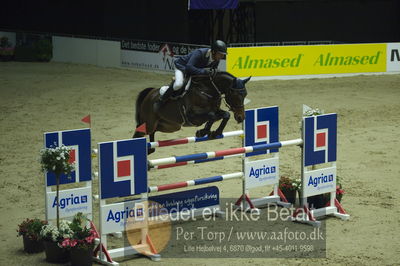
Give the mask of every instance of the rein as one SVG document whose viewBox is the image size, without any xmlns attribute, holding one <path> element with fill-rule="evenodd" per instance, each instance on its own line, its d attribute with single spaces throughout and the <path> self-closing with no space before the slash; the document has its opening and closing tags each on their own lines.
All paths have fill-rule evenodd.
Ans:
<svg viewBox="0 0 400 266">
<path fill-rule="evenodd" d="M 213 76 L 210 75 L 209 78 L 211 83 L 219 95 L 219 99 L 223 99 L 223 101 L 230 111 L 234 111 L 235 110 L 243 107 L 245 105 L 236 106 L 232 106 L 228 104 L 224 96 L 223 97 L 224 93 L 221 92 L 218 87 L 214 82 L 213 80 Z M 232 90 L 230 87 L 229 90 Z"/>
</svg>

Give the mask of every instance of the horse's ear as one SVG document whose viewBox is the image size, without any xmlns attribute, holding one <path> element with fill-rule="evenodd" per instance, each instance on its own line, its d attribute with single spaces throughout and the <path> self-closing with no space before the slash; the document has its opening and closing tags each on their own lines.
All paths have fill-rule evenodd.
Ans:
<svg viewBox="0 0 400 266">
<path fill-rule="evenodd" d="M 247 83 L 251 78 L 251 76 L 243 80 L 244 83 Z"/>
</svg>

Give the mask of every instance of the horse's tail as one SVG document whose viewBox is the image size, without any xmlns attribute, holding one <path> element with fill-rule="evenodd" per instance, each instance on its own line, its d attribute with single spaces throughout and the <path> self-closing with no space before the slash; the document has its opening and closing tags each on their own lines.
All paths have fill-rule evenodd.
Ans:
<svg viewBox="0 0 400 266">
<path fill-rule="evenodd" d="M 137 125 L 135 126 L 138 127 L 145 121 L 141 121 L 140 118 L 140 113 L 141 105 L 145 98 L 153 88 L 147 88 L 143 90 L 139 93 L 139 94 L 136 100 L 136 111 L 135 116 Z"/>
</svg>

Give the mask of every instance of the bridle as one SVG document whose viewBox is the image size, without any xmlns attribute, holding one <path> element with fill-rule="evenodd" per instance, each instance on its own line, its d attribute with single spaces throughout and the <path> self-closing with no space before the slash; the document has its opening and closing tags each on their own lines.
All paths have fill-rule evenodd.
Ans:
<svg viewBox="0 0 400 266">
<path fill-rule="evenodd" d="M 224 96 L 226 93 L 227 92 L 223 93 L 214 82 L 213 80 L 213 76 L 209 75 L 210 81 L 214 88 L 217 92 L 219 96 L 219 99 L 223 99 L 226 106 L 228 107 L 229 111 L 235 112 L 236 110 L 244 108 L 244 104 L 243 104 L 236 106 L 235 106 L 228 104 Z M 242 94 L 245 90 L 245 88 L 239 89 L 234 89 L 231 87 L 227 89 L 231 91 L 235 91 L 234 94 L 237 91 L 238 94 Z"/>
</svg>

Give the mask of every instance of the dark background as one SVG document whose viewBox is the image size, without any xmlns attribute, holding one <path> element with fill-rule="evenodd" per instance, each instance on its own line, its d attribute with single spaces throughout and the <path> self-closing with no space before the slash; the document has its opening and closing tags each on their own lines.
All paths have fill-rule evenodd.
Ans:
<svg viewBox="0 0 400 266">
<path fill-rule="evenodd" d="M 158 0 L 105 1 L 88 2 L 62 1 L 58 0 L 38 1 L 11 0 L 1 4 L 0 11 L 0 30 L 38 32 L 45 32 L 62 35 L 88 36 L 112 39 L 136 39 L 201 44 L 208 44 L 213 40 L 217 38 L 233 43 L 307 41 L 329 40 L 346 43 L 381 42 L 400 42 L 400 0 L 297 0 L 285 1 L 279 0 L 249 1 L 240 1 L 238 10 L 188 10 L 187 0 L 162 1 Z"/>
</svg>

